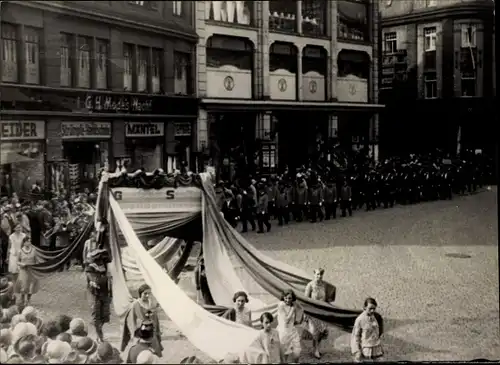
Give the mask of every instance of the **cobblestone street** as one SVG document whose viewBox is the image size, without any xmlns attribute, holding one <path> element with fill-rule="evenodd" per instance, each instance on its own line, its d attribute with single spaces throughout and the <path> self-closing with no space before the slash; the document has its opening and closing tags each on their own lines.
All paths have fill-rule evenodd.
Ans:
<svg viewBox="0 0 500 365">
<path fill-rule="evenodd" d="M 369 212 L 355 211 L 353 217 L 315 224 L 303 223 L 282 227 L 274 225 L 270 233 L 261 235 L 250 233 L 247 237 L 250 242 L 270 256 L 311 272 L 316 267 L 326 268 L 325 279 L 337 286 L 337 304 L 342 307 L 361 308 L 365 297 L 372 296 L 378 301 L 380 312 L 385 320 L 385 334 L 382 338 L 387 360 L 401 361 L 460 360 L 464 361 L 479 358 L 500 359 L 499 312 L 497 189 L 442 201 Z M 73 270 L 65 273 L 57 273 L 41 282 L 42 289 L 33 299 L 33 304 L 41 309 L 47 317 L 64 313 L 90 320 L 83 273 Z M 205 361 L 210 361 L 195 349 L 176 331 L 171 322 L 165 319 L 162 324 L 164 328 L 164 363 L 178 363 L 183 357 L 195 354 Z M 347 361 L 351 359 L 349 346 L 350 334 L 331 327 L 330 337 L 323 345 L 324 361 Z M 111 325 L 105 328 L 109 340 L 115 343 L 119 341 L 119 320 L 114 316 Z M 194 297 L 191 274 L 186 272 L 179 284 Z M 310 343 L 305 343 L 301 362 L 315 362 L 310 355 Z"/>
</svg>

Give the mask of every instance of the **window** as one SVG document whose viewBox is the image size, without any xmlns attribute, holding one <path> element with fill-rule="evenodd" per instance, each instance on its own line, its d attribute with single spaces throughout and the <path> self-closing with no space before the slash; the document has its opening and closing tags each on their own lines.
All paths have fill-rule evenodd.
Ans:
<svg viewBox="0 0 500 365">
<path fill-rule="evenodd" d="M 108 45 L 107 41 L 101 40 L 97 40 L 96 57 L 96 89 L 107 89 L 107 84 L 108 84 L 107 80 L 108 58 Z"/>
<path fill-rule="evenodd" d="M 338 77 L 345 77 L 354 76 L 366 80 L 369 78 L 371 61 L 369 55 L 365 52 L 350 50 L 342 50 L 339 54 L 337 60 L 338 73 Z"/>
<path fill-rule="evenodd" d="M 71 55 L 72 43 L 72 35 L 61 33 L 60 58 L 61 63 L 60 66 L 60 85 L 63 87 L 72 87 L 72 59 Z"/>
<path fill-rule="evenodd" d="M 269 68 L 270 72 L 274 72 L 280 69 L 288 70 L 290 73 L 297 74 L 297 49 L 293 44 L 275 42 L 270 46 L 269 57 Z"/>
<path fill-rule="evenodd" d="M 425 0 L 425 3 L 426 7 L 432 7 L 437 5 L 437 0 Z"/>
<path fill-rule="evenodd" d="M 461 95 L 466 97 L 469 96 L 476 96 L 476 49 L 472 48 L 462 48 L 461 53 L 461 61 L 460 65 L 461 77 Z"/>
<path fill-rule="evenodd" d="M 83 37 L 79 37 L 78 40 L 78 82 L 77 86 L 83 88 L 90 88 L 91 71 L 90 68 L 90 43 L 89 39 Z"/>
<path fill-rule="evenodd" d="M 18 45 L 17 40 L 17 30 L 16 26 L 10 24 L 2 23 L 1 26 L 1 32 L 3 53 L 2 58 L 3 59 L 2 66 L 2 81 L 7 82 L 18 82 L 19 73 L 17 59 L 18 61 L 18 54 L 17 50 Z"/>
<path fill-rule="evenodd" d="M 185 53 L 175 52 L 174 57 L 175 87 L 174 89 L 176 94 L 187 95 L 188 93 L 188 86 L 190 67 L 190 55 Z"/>
<path fill-rule="evenodd" d="M 338 18 L 338 38 L 348 40 L 365 41 L 369 40 L 368 4 L 368 1 L 364 0 L 337 0 Z"/>
<path fill-rule="evenodd" d="M 233 66 L 240 70 L 251 71 L 253 70 L 253 48 L 251 43 L 239 38 L 216 35 L 211 37 L 207 41 L 206 51 L 207 57 L 207 67 L 215 68 L 219 68 L 223 66 Z"/>
<path fill-rule="evenodd" d="M 129 1 L 129 3 L 134 5 L 142 7 L 153 10 L 157 10 L 157 2 L 155 1 Z"/>
<path fill-rule="evenodd" d="M 205 18 L 208 20 L 241 24 L 242 25 L 251 25 L 254 1 L 207 1 Z"/>
<path fill-rule="evenodd" d="M 149 49 L 145 47 L 138 47 L 138 57 L 137 80 L 137 92 L 147 92 L 148 90 L 147 79 L 148 81 L 148 69 Z"/>
<path fill-rule="evenodd" d="M 327 1 L 319 0 L 302 0 L 302 20 L 301 18 L 302 26 L 302 34 L 321 36 L 326 35 L 326 28 L 325 24 L 327 7 Z"/>
<path fill-rule="evenodd" d="M 436 49 L 436 42 L 437 34 L 436 29 L 435 27 L 431 27 L 429 28 L 424 28 L 424 50 L 425 52 L 430 51 L 435 51 Z"/>
<path fill-rule="evenodd" d="M 474 25 L 467 25 L 463 24 L 462 26 L 461 35 L 461 47 L 464 48 L 468 48 L 470 47 L 475 48 L 476 46 L 476 26 Z"/>
<path fill-rule="evenodd" d="M 162 50 L 154 49 L 153 48 L 152 67 L 151 72 L 152 84 L 152 88 L 151 92 L 154 93 L 160 93 L 160 86 L 162 63 Z"/>
<path fill-rule="evenodd" d="M 25 49 L 25 82 L 28 84 L 39 84 L 40 82 L 39 52 L 39 31 L 36 29 L 25 27 L 24 31 Z"/>
<path fill-rule="evenodd" d="M 427 99 L 432 99 L 437 98 L 437 80 L 436 73 L 428 73 L 424 75 L 424 98 Z"/>
<path fill-rule="evenodd" d="M 133 46 L 129 44 L 123 44 L 123 57 L 124 61 L 123 78 L 124 91 L 133 91 L 132 79 L 133 81 L 133 64 L 134 66 L 133 57 L 134 53 L 133 50 Z"/>
<path fill-rule="evenodd" d="M 397 51 L 397 33 L 395 32 L 391 32 L 389 33 L 385 33 L 384 36 L 384 52 L 389 54 L 398 52 Z"/>
<path fill-rule="evenodd" d="M 269 2 L 269 28 L 275 30 L 290 32 L 296 32 L 296 27 L 297 23 L 296 19 L 297 9 L 297 2 L 288 0 L 274 0 Z"/>
<path fill-rule="evenodd" d="M 173 14 L 178 16 L 182 16 L 182 13 L 183 1 L 173 1 Z"/>
</svg>

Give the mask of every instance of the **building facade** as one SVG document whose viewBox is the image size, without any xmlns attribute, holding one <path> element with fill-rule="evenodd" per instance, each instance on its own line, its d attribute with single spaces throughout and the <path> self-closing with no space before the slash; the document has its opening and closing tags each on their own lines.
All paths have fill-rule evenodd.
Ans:
<svg viewBox="0 0 500 365">
<path fill-rule="evenodd" d="M 1 145 L 2 185 L 12 185 L 16 190 L 25 189 L 37 180 L 45 181 L 51 189 L 55 183 L 54 174 L 74 187 L 90 186 L 99 168 L 109 165 L 111 169 L 127 160 L 129 168 L 145 167 L 149 171 L 160 167 L 170 171 L 182 160 L 189 163 L 193 156 L 198 108 L 195 83 L 195 57 L 198 38 L 194 29 L 193 2 L 165 1 L 10 1 L 2 2 L 1 15 Z"/>
<path fill-rule="evenodd" d="M 377 143 L 376 113 L 382 106 L 378 104 L 378 2 L 366 0 L 315 1 L 311 0 L 293 1 L 196 1 L 196 29 L 200 38 L 197 49 L 197 83 L 200 106 L 197 130 L 198 148 L 207 163 L 213 164 L 228 177 L 240 170 L 273 174 L 286 167 L 295 168 L 317 158 L 327 158 L 327 146 L 337 141 L 350 147 Z"/>
<path fill-rule="evenodd" d="M 380 118 L 381 155 L 424 152 L 437 148 L 453 155 L 461 148 L 485 150 L 491 157 L 495 156 L 496 141 L 495 110 L 493 106 L 493 97 L 495 92 L 494 31 L 494 2 L 490 0 L 381 0 L 380 5 L 381 19 L 380 98 L 386 107 Z"/>
</svg>

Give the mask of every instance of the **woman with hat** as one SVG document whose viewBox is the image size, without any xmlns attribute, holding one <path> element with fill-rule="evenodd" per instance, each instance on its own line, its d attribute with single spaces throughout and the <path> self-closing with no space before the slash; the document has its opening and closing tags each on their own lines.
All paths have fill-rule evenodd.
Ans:
<svg viewBox="0 0 500 365">
<path fill-rule="evenodd" d="M 153 354 L 155 350 L 152 348 L 155 332 L 153 322 L 147 319 L 142 322 L 140 327 L 136 329 L 134 334 L 137 339 L 137 343 L 132 346 L 129 350 L 126 357 L 126 363 L 137 363 L 138 357 L 143 351 L 151 351 Z"/>
<path fill-rule="evenodd" d="M 37 254 L 31 242 L 31 237 L 25 236 L 22 242 L 21 248 L 18 254 L 17 261 L 19 272 L 15 287 L 15 292 L 21 295 L 21 305 L 28 306 L 32 295 L 39 291 L 39 283 L 32 270 L 32 268 L 37 262 Z"/>
<path fill-rule="evenodd" d="M 139 298 L 134 301 L 129 311 L 125 314 L 124 323 L 124 327 L 122 337 L 121 351 L 124 351 L 131 337 L 131 334 L 146 320 L 150 321 L 153 327 L 154 333 L 151 344 L 152 351 L 160 358 L 162 355 L 163 348 L 161 344 L 161 329 L 157 313 L 159 305 L 153 297 L 149 285 L 143 284 L 138 290 Z"/>
</svg>

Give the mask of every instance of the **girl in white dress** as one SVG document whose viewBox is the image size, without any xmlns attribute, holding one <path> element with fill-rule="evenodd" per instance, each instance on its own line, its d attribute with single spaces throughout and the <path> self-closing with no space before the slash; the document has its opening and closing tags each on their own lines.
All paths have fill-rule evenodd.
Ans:
<svg viewBox="0 0 500 365">
<path fill-rule="evenodd" d="M 295 293 L 290 289 L 283 291 L 280 303 L 278 305 L 278 311 L 277 315 L 278 319 L 278 326 L 277 326 L 283 353 L 286 359 L 285 360 L 286 363 L 298 363 L 301 352 L 300 333 L 298 328 L 302 323 L 304 319 L 304 313 L 302 308 L 296 301 Z"/>
<path fill-rule="evenodd" d="M 17 274 L 19 273 L 18 262 L 18 258 L 24 238 L 26 237 L 26 234 L 22 232 L 22 226 L 19 224 L 17 224 L 14 229 L 14 231 L 9 237 L 8 262 L 8 271 L 13 277 L 14 282 L 17 278 Z"/>
</svg>

